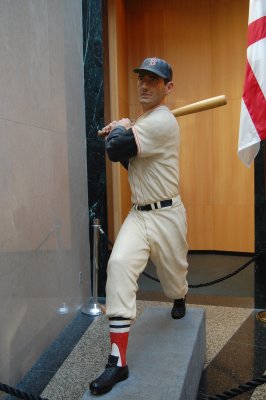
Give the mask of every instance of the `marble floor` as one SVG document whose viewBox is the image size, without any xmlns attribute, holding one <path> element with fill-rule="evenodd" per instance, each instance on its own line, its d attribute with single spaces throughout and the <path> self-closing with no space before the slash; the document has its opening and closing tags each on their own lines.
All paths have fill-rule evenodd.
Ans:
<svg viewBox="0 0 266 400">
<path fill-rule="evenodd" d="M 187 307 L 204 307 L 206 314 L 206 361 L 199 388 L 197 400 L 201 399 L 201 394 L 214 395 L 230 389 L 260 376 L 266 371 L 266 323 L 255 318 L 259 310 L 254 309 L 253 298 L 252 267 L 248 270 L 241 273 L 235 281 L 221 283 L 218 289 L 210 288 L 190 290 L 187 299 Z M 26 391 L 42 395 L 50 400 L 76 400 L 80 399 L 92 378 L 104 367 L 109 349 L 108 320 L 104 315 L 97 317 L 92 317 L 79 313 L 75 319 L 52 345 L 20 383 L 18 387 Z M 140 278 L 137 306 L 139 317 L 146 306 L 168 307 L 170 312 L 171 305 L 164 296 L 158 283 L 144 277 Z M 247 392 L 236 397 L 240 400 L 266 400 L 266 384 L 260 386 L 255 390 Z M 209 271 L 206 275 L 208 281 L 217 277 L 217 271 L 212 266 L 212 261 L 216 265 L 222 262 L 215 257 L 206 264 L 206 259 L 202 262 Z M 223 272 L 238 265 L 243 259 L 227 258 Z M 193 274 L 193 267 L 188 281 L 198 282 L 203 280 L 202 276 L 197 271 Z M 147 271 L 153 274 L 153 266 L 148 266 Z M 199 259 L 197 258 L 197 269 Z"/>
<path fill-rule="evenodd" d="M 198 400 L 200 399 L 200 394 L 217 394 L 239 385 L 263 374 L 266 369 L 266 324 L 255 319 L 257 310 L 246 307 L 235 307 L 210 305 L 188 304 L 188 307 L 203 307 L 206 312 L 206 361 L 200 384 Z M 76 322 L 77 327 L 73 326 L 63 333 L 61 338 L 31 370 L 18 387 L 28 392 L 39 394 L 50 400 L 79 400 L 87 387 L 90 381 L 104 367 L 109 349 L 108 322 L 107 318 L 103 315 L 95 318 L 80 314 Z M 241 400 L 245 399 L 259 400 L 266 399 L 266 384 L 253 391 L 237 396 Z M 138 317 L 146 306 L 166 307 L 171 308 L 171 302 L 138 300 Z M 64 354 L 64 360 L 60 366 L 56 366 L 69 343 L 73 340 L 73 333 L 82 326 L 83 334 L 76 337 L 77 342 L 72 348 L 68 355 Z"/>
</svg>

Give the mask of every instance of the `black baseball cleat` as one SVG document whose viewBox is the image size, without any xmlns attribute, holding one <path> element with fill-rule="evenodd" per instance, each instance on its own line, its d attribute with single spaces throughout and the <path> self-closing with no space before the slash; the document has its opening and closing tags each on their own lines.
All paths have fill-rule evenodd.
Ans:
<svg viewBox="0 0 266 400">
<path fill-rule="evenodd" d="M 128 366 L 121 367 L 117 366 L 118 357 L 111 355 L 109 355 L 107 364 L 103 373 L 97 378 L 90 383 L 90 389 L 91 393 L 95 395 L 107 393 L 112 389 L 115 384 L 128 378 L 129 374 Z"/>
<path fill-rule="evenodd" d="M 174 302 L 173 307 L 171 311 L 171 315 L 173 319 L 180 319 L 184 317 L 186 313 L 185 297 L 180 299 L 175 299 Z"/>
</svg>

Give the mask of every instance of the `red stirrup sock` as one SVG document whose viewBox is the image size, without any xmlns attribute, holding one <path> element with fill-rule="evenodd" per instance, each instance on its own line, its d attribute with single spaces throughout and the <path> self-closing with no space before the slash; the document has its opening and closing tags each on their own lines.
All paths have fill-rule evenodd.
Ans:
<svg viewBox="0 0 266 400">
<path fill-rule="evenodd" d="M 118 317 L 113 317 L 109 319 L 110 339 L 111 343 L 111 355 L 118 356 L 118 361 L 117 366 L 123 366 L 127 365 L 126 356 L 130 326 L 131 320 L 126 318 Z"/>
</svg>

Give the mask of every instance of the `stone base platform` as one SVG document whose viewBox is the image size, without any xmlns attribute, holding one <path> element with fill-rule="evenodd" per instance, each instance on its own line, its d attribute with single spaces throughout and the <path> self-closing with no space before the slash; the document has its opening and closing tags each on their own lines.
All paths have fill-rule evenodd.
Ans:
<svg viewBox="0 0 266 400">
<path fill-rule="evenodd" d="M 86 400 L 100 398 L 107 400 L 195 400 L 197 396 L 198 387 L 205 360 L 206 337 L 205 328 L 205 311 L 200 308 L 187 308 L 186 316 L 180 320 L 171 319 L 169 308 L 147 307 L 131 329 L 127 357 L 129 368 L 129 378 L 125 381 L 119 383 L 107 394 L 100 396 L 93 396 L 87 388 L 80 400 Z"/>
</svg>

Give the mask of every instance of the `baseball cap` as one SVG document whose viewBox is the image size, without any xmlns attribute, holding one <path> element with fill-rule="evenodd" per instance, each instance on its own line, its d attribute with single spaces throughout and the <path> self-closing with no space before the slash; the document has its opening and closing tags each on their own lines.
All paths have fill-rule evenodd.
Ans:
<svg viewBox="0 0 266 400">
<path fill-rule="evenodd" d="M 164 60 L 160 59 L 156 57 L 151 57 L 153 58 L 146 58 L 142 63 L 139 68 L 137 68 L 133 69 L 133 72 L 138 73 L 142 72 L 143 71 L 148 71 L 153 73 L 165 79 L 172 80 L 172 69 L 169 63 L 168 63 Z"/>
</svg>

